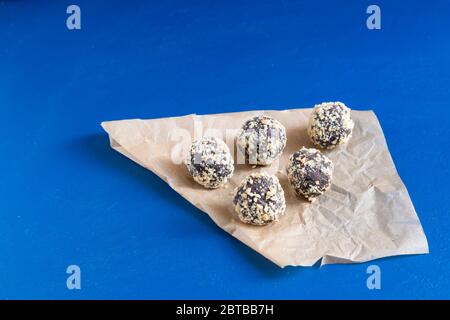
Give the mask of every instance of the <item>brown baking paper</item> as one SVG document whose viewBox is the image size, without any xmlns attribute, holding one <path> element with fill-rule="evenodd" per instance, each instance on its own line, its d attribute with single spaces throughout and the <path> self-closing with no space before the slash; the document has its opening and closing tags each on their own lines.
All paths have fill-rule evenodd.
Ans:
<svg viewBox="0 0 450 320">
<path fill-rule="evenodd" d="M 352 117 L 355 123 L 354 133 L 348 144 L 335 149 L 322 151 L 333 161 L 335 166 L 331 188 L 312 203 L 297 197 L 289 185 L 285 171 L 289 155 L 303 146 L 312 147 L 306 132 L 307 124 L 311 109 L 293 109 L 282 111 L 256 111 L 209 115 L 190 115 L 179 117 L 145 120 L 139 119 L 103 122 L 102 126 L 109 135 L 112 148 L 155 173 L 192 204 L 209 215 L 217 225 L 279 266 L 311 266 L 322 258 L 322 264 L 361 262 L 394 255 L 429 253 L 427 240 L 406 189 L 397 173 L 386 144 L 382 130 L 373 111 L 352 111 Z M 280 121 L 287 129 L 287 145 L 281 158 L 270 166 L 253 168 L 244 164 L 236 164 L 234 175 L 224 187 L 212 190 L 205 189 L 193 181 L 183 164 L 179 162 L 192 141 L 203 136 L 221 136 L 236 155 L 233 137 L 229 131 L 236 130 L 250 117 L 266 113 Z M 285 214 L 279 221 L 267 226 L 260 227 L 242 224 L 235 214 L 232 202 L 233 192 L 241 180 L 250 172 L 259 170 L 277 175 L 285 192 L 287 208 Z"/>
</svg>

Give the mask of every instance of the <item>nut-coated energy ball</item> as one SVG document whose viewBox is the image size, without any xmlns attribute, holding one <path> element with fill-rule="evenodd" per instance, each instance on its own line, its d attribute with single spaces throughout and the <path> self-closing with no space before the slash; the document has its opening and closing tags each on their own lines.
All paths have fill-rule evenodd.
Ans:
<svg viewBox="0 0 450 320">
<path fill-rule="evenodd" d="M 333 169 L 333 165 L 332 161 L 318 150 L 313 148 L 303 148 L 291 155 L 288 163 L 287 170 L 288 179 L 297 195 L 301 195 L 310 201 L 312 201 L 326 191 L 330 187 L 332 178 Z"/>
<path fill-rule="evenodd" d="M 219 139 L 211 137 L 207 137 L 192 143 L 188 155 L 185 160 L 185 164 L 190 174 L 195 181 L 206 188 L 217 188 L 225 184 L 232 175 L 234 170 L 233 160 L 228 147 L 225 142 Z"/>
<path fill-rule="evenodd" d="M 236 190 L 233 202 L 235 206 L 235 210 L 242 222 L 255 225 L 265 225 L 277 220 L 284 214 L 286 207 L 284 192 L 280 184 L 278 179 L 275 175 L 271 175 L 264 173 L 252 173 L 244 179 Z"/>
<path fill-rule="evenodd" d="M 341 102 L 327 102 L 315 106 L 309 120 L 308 134 L 312 142 L 319 147 L 329 149 L 345 143 L 351 138 L 353 127 L 354 129 L 354 123 L 351 117 L 351 110 Z"/>
<path fill-rule="evenodd" d="M 254 165 L 270 165 L 275 160 L 279 158 L 286 145 L 287 140 L 285 127 L 278 120 L 266 115 L 262 115 L 249 119 L 244 123 L 237 136 L 238 153 L 245 155 L 245 162 Z"/>
</svg>

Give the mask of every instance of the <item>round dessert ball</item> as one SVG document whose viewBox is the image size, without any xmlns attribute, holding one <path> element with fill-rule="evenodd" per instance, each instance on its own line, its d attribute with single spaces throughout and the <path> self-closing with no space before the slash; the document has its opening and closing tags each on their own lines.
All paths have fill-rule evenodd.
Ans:
<svg viewBox="0 0 450 320">
<path fill-rule="evenodd" d="M 235 206 L 235 210 L 242 222 L 255 225 L 265 225 L 278 220 L 280 216 L 284 214 L 286 207 L 284 192 L 279 182 L 278 178 L 274 175 L 269 175 L 265 173 L 252 173 L 242 181 L 236 190 L 233 202 Z"/>
<path fill-rule="evenodd" d="M 340 102 L 327 102 L 315 106 L 309 120 L 308 134 L 312 142 L 319 147 L 329 149 L 345 143 L 351 138 L 353 127 L 354 129 L 354 123 L 351 117 L 351 110 L 344 104 Z"/>
<path fill-rule="evenodd" d="M 286 145 L 287 140 L 285 127 L 278 120 L 266 115 L 252 117 L 244 123 L 237 136 L 238 151 L 243 155 L 245 155 L 245 162 L 254 165 L 269 165 L 281 155 Z"/>
<path fill-rule="evenodd" d="M 228 147 L 223 140 L 212 137 L 208 137 L 193 142 L 190 148 L 188 155 L 185 160 L 185 164 L 190 174 L 196 182 L 207 188 L 217 188 L 225 184 L 232 175 L 234 170 L 233 160 Z"/>
<path fill-rule="evenodd" d="M 332 178 L 333 169 L 333 165 L 332 161 L 318 150 L 313 148 L 303 148 L 291 155 L 288 163 L 287 170 L 288 179 L 295 191 L 297 195 L 301 195 L 310 201 L 312 201 L 326 191 L 330 187 Z"/>
</svg>

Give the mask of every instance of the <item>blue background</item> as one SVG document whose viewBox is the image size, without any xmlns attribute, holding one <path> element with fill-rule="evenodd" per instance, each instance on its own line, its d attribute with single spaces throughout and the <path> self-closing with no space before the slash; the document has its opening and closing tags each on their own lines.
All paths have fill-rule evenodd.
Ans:
<svg viewBox="0 0 450 320">
<path fill-rule="evenodd" d="M 382 11 L 382 30 L 366 29 L 366 8 L 373 2 L 352 0 L 340 1 L 77 1 L 82 13 L 82 30 L 69 31 L 66 27 L 68 1 L 0 1 L 0 166 L 0 298 L 370 298 L 450 298 L 449 212 L 450 58 L 450 5 L 448 1 L 376 1 Z M 429 240 L 431 255 L 393 257 L 363 264 L 281 269 L 221 230 L 204 214 L 189 204 L 156 176 L 111 149 L 106 135 L 98 124 L 102 121 L 130 118 L 149 118 L 258 109 L 280 109 L 311 106 L 317 102 L 339 100 L 356 109 L 374 109 L 379 118 L 399 173 L 408 189 Z M 366 289 L 366 268 L 375 262 L 382 269 L 382 290 Z M 82 290 L 66 289 L 66 267 L 71 264 L 80 265 L 82 273 Z"/>
</svg>

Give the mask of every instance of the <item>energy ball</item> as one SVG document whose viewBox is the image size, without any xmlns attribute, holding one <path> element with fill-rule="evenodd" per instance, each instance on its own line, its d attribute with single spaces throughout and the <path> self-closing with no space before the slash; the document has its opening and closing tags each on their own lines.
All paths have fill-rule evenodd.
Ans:
<svg viewBox="0 0 450 320">
<path fill-rule="evenodd" d="M 317 146 L 321 148 L 329 149 L 345 143 L 351 138 L 353 127 L 354 129 L 354 123 L 351 117 L 351 110 L 344 104 L 340 102 L 327 102 L 315 106 L 309 120 L 308 134 L 312 142 Z"/>
<path fill-rule="evenodd" d="M 252 173 L 242 181 L 236 190 L 233 202 L 235 206 L 235 210 L 242 222 L 255 225 L 266 225 L 274 221 L 276 221 L 284 214 L 286 207 L 284 192 L 279 182 L 278 178 L 274 175 L 269 175 L 265 173 Z"/>
<path fill-rule="evenodd" d="M 206 188 L 217 188 L 225 184 L 232 175 L 234 170 L 233 160 L 228 147 L 223 140 L 212 137 L 208 137 L 193 142 L 190 148 L 189 153 L 185 160 L 185 164 L 190 174 L 195 181 Z"/>
<path fill-rule="evenodd" d="M 241 155 L 245 155 L 245 162 L 254 165 L 269 165 L 281 155 L 286 145 L 287 140 L 285 127 L 278 120 L 266 115 L 252 117 L 244 123 L 237 136 L 237 142 L 238 150 Z"/>
<path fill-rule="evenodd" d="M 333 168 L 333 164 L 331 160 L 324 155 L 319 150 L 312 148 L 308 148 L 302 147 L 301 149 L 290 156 L 287 168 L 288 179 L 295 191 L 297 195 L 301 195 L 310 201 L 312 201 L 326 191 L 330 187 L 332 178 Z"/>
</svg>

